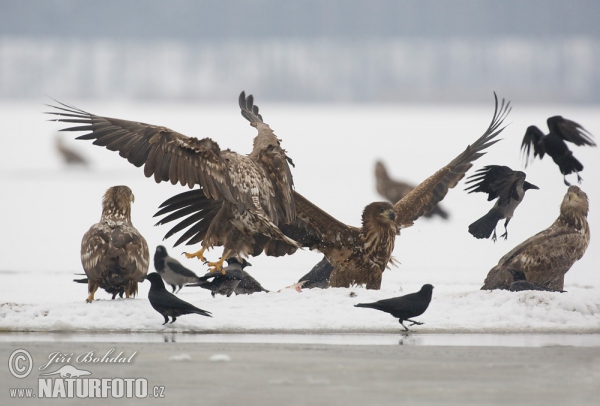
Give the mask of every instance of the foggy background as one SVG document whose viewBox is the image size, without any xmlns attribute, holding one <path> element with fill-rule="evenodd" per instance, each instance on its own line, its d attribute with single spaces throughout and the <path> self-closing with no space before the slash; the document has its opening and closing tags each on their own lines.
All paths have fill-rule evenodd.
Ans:
<svg viewBox="0 0 600 406">
<path fill-rule="evenodd" d="M 0 98 L 26 100 L 53 97 L 63 100 L 84 99 L 160 100 L 230 102 L 244 89 L 266 100 L 298 102 L 488 102 L 492 89 L 518 103 L 599 103 L 600 30 L 597 18 L 600 13 L 600 2 L 592 0 L 564 1 L 532 0 L 474 1 L 328 0 L 285 1 L 269 0 L 242 1 L 140 0 L 81 1 L 69 0 L 1 0 L 0 5 Z"/>
</svg>

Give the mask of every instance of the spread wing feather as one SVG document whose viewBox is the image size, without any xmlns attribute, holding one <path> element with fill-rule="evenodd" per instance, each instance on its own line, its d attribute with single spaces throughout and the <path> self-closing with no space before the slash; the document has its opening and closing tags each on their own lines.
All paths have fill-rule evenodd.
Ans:
<svg viewBox="0 0 600 406">
<path fill-rule="evenodd" d="M 439 170 L 420 184 L 407 195 L 394 205 L 394 209 L 396 216 L 396 224 L 401 228 L 411 226 L 414 221 L 429 211 L 444 198 L 449 189 L 453 188 L 463 178 L 465 174 L 472 166 L 472 162 L 485 154 L 484 150 L 498 141 L 495 137 L 503 131 L 504 127 L 500 127 L 510 111 L 510 103 L 503 99 L 500 107 L 495 92 L 495 111 L 491 122 L 488 128 L 481 137 L 455 158 L 447 165 Z"/>
<path fill-rule="evenodd" d="M 554 116 L 547 119 L 547 124 L 551 133 L 554 133 L 564 140 L 572 143 L 578 146 L 588 145 L 589 146 L 596 146 L 595 142 L 591 139 L 592 135 L 588 131 L 576 122 L 566 119 L 561 116 Z"/>
</svg>

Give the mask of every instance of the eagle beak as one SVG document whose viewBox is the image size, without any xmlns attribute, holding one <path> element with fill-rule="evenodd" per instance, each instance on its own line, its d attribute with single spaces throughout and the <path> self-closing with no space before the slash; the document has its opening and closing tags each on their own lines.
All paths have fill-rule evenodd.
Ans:
<svg viewBox="0 0 600 406">
<path fill-rule="evenodd" d="M 394 221 L 396 217 L 395 212 L 393 210 L 389 210 L 388 213 L 388 218 L 392 221 Z"/>
</svg>

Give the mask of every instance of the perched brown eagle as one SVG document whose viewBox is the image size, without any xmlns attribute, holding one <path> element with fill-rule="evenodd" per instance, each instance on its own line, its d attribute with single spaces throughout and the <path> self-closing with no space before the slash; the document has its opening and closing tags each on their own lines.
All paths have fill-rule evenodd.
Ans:
<svg viewBox="0 0 600 406">
<path fill-rule="evenodd" d="M 366 205 L 362 217 L 362 227 L 349 226 L 339 221 L 296 192 L 293 192 L 296 209 L 296 221 L 280 225 L 281 230 L 289 237 L 307 247 L 322 252 L 334 268 L 331 275 L 330 283 L 331 287 L 348 287 L 352 285 L 365 285 L 370 289 L 380 289 L 382 274 L 391 261 L 396 236 L 402 228 L 410 227 L 415 220 L 431 210 L 464 176 L 474 161 L 484 154 L 483 150 L 497 142 L 494 138 L 504 129 L 499 127 L 510 110 L 509 103 L 502 102 L 500 107 L 495 96 L 495 112 L 490 125 L 483 135 L 449 163 L 419 185 L 394 205 L 388 202 L 377 202 Z M 157 215 L 170 214 L 158 223 L 163 224 L 186 216 L 165 237 L 189 227 L 178 243 L 188 239 L 199 240 L 207 233 L 207 225 L 211 223 L 217 212 L 208 199 L 203 200 L 198 198 L 201 192 L 194 190 L 177 196 L 165 202 Z M 280 241 L 271 241 L 272 245 L 264 251 L 268 255 L 279 254 L 285 250 Z M 292 254 L 295 248 L 285 253 Z"/>
<path fill-rule="evenodd" d="M 514 248 L 500 259 L 497 265 L 490 270 L 481 289 L 485 290 L 500 289 L 508 289 L 513 281 L 511 270 L 522 271 L 527 281 L 536 285 L 558 291 L 562 291 L 564 286 L 564 276 L 576 261 L 582 258 L 589 244 L 590 234 L 587 218 L 589 204 L 587 195 L 578 186 L 570 186 L 560 206 L 560 215 L 550 227 L 526 240 Z"/>
<path fill-rule="evenodd" d="M 99 223 L 95 224 L 84 234 L 81 245 L 81 261 L 87 277 L 89 297 L 85 300 L 90 303 L 94 300 L 94 294 L 99 287 L 113 294 L 113 299 L 117 293 L 124 291 L 127 298 L 137 295 L 138 284 L 147 273 L 149 265 L 149 250 L 145 240 L 131 222 L 131 204 L 134 200 L 134 196 L 130 188 L 126 186 L 115 186 L 108 189 L 104 195 L 102 203 L 102 214 Z"/>
<path fill-rule="evenodd" d="M 386 167 L 381 161 L 377 161 L 375 167 L 376 189 L 379 195 L 391 202 L 393 204 L 397 202 L 413 190 L 415 186 L 405 182 L 393 179 L 389 175 Z M 428 212 L 423 215 L 427 218 L 433 217 L 435 215 L 439 216 L 443 219 L 448 219 L 449 214 L 437 204 Z"/>
<path fill-rule="evenodd" d="M 207 263 L 215 270 L 222 269 L 224 259 L 231 257 L 243 258 L 265 246 L 269 240 L 281 241 L 285 252 L 296 249 L 298 244 L 283 234 L 277 226 L 283 223 L 289 223 L 295 221 L 295 207 L 292 193 L 293 183 L 288 156 L 268 124 L 264 123 L 252 95 L 246 97 L 243 91 L 238 99 L 242 114 L 259 133 L 254 139 L 253 150 L 249 155 L 242 155 L 228 149 L 223 151 L 216 142 L 209 138 L 199 139 L 186 136 L 164 127 L 95 115 L 63 103 L 59 106 L 49 106 L 61 111 L 49 113 L 60 116 L 56 121 L 80 124 L 60 131 L 90 131 L 76 139 L 95 140 L 94 144 L 115 151 L 137 167 L 144 165 L 144 172 L 147 177 L 154 176 L 155 182 L 169 181 L 173 184 L 179 183 L 190 187 L 199 186 L 212 205 L 220 209 L 213 218 L 198 252 L 186 255 L 204 260 L 204 251 L 214 246 L 224 246 L 224 251 L 219 261 Z M 260 242 L 254 241 L 257 235 L 265 236 Z"/>
</svg>

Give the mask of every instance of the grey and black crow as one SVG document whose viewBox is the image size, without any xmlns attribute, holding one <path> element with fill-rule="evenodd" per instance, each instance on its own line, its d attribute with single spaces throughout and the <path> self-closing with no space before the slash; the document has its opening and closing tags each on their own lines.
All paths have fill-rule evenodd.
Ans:
<svg viewBox="0 0 600 406">
<path fill-rule="evenodd" d="M 228 265 L 224 269 L 226 273 L 214 272 L 209 272 L 205 275 L 198 278 L 198 283 L 190 284 L 186 286 L 198 286 L 210 290 L 213 297 L 219 294 L 229 297 L 233 292 L 237 295 L 242 294 L 250 294 L 263 291 L 268 293 L 268 290 L 264 289 L 259 282 L 246 272 L 244 268 L 252 265 L 245 260 L 239 261 L 235 258 L 229 258 L 227 261 Z"/>
<path fill-rule="evenodd" d="M 526 160 L 526 165 L 533 147 L 534 158 L 538 156 L 542 159 L 547 153 L 559 167 L 560 171 L 564 176 L 564 182 L 568 187 L 570 184 L 566 179 L 566 175 L 576 172 L 579 184 L 582 179 L 579 174 L 583 169 L 583 165 L 575 158 L 565 142 L 566 141 L 570 142 L 578 146 L 588 145 L 589 146 L 596 146 L 595 142 L 591 139 L 592 135 L 580 125 L 573 121 L 566 119 L 561 116 L 554 116 L 547 119 L 547 124 L 550 132 L 546 135 L 536 126 L 528 126 L 522 142 L 521 148 Z"/>
<path fill-rule="evenodd" d="M 394 298 L 386 299 L 371 303 L 361 303 L 354 305 L 357 307 L 371 308 L 386 312 L 399 319 L 399 323 L 403 326 L 406 331 L 410 331 L 403 323 L 404 320 L 413 323 L 409 326 L 424 324 L 410 319 L 416 317 L 424 313 L 429 306 L 432 296 L 433 285 L 429 284 L 424 284 L 421 289 L 417 292 Z"/>
<path fill-rule="evenodd" d="M 320 288 L 322 289 L 329 288 L 329 282 L 333 267 L 330 263 L 324 255 L 322 260 L 317 263 L 309 272 L 297 281 L 302 284 L 302 288 Z"/>
<path fill-rule="evenodd" d="M 526 280 L 525 272 L 519 270 L 513 269 L 508 269 L 508 271 L 512 276 L 514 281 L 510 285 L 508 290 L 513 292 L 530 290 L 543 291 L 559 292 L 564 293 L 564 290 L 558 290 L 549 288 L 531 283 Z"/>
<path fill-rule="evenodd" d="M 187 302 L 182 300 L 173 294 L 167 291 L 161 276 L 157 273 L 150 273 L 143 279 L 150 281 L 151 285 L 148 295 L 148 298 L 152 307 L 164 317 L 165 321 L 163 325 L 169 321 L 169 315 L 172 319 L 171 323 L 175 322 L 178 316 L 189 314 L 197 314 L 209 317 L 212 317 L 210 312 L 198 308 Z"/>
<path fill-rule="evenodd" d="M 495 204 L 489 212 L 469 226 L 468 231 L 475 237 L 479 239 L 488 238 L 492 235 L 492 240 L 495 242 L 497 238 L 495 229 L 498 221 L 505 218 L 505 233 L 500 236 L 506 240 L 508 235 L 507 230 L 507 226 L 513 216 L 515 209 L 522 201 L 527 190 L 532 189 L 540 189 L 536 186 L 526 181 L 525 182 L 526 174 L 520 171 L 514 171 L 510 168 L 506 166 L 490 165 L 479 170 L 473 175 L 469 177 L 466 184 L 472 184 L 465 189 L 470 193 L 477 192 L 482 192 L 488 194 L 488 201 L 498 198 Z"/>
<path fill-rule="evenodd" d="M 190 283 L 198 282 L 198 276 L 192 271 L 185 267 L 177 260 L 169 256 L 165 247 L 159 244 L 156 249 L 154 257 L 154 265 L 155 269 L 160 275 L 166 283 L 172 287 L 172 292 L 174 293 L 179 292 L 184 285 Z"/>
</svg>

